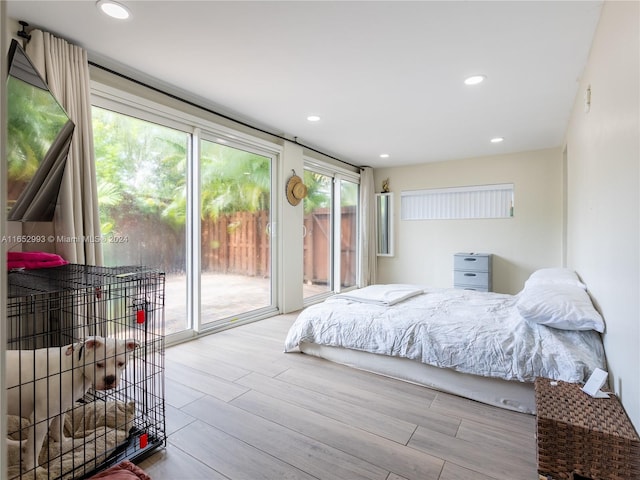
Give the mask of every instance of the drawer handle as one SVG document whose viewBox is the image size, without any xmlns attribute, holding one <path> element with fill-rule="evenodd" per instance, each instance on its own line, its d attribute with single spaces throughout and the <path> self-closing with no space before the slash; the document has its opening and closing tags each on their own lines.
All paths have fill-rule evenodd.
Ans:
<svg viewBox="0 0 640 480">
<path fill-rule="evenodd" d="M 464 258 L 464 261 L 473 262 L 474 262 L 478 259 L 474 258 Z"/>
<path fill-rule="evenodd" d="M 477 275 L 474 273 L 464 273 L 464 276 L 470 277 L 474 277 Z"/>
</svg>

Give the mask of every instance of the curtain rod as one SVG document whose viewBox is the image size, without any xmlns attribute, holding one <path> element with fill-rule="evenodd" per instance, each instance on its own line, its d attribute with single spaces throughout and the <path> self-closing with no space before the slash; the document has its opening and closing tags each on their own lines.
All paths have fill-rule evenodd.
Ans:
<svg viewBox="0 0 640 480">
<path fill-rule="evenodd" d="M 195 103 L 163 90 L 133 78 L 109 68 L 91 61 L 88 61 L 89 65 L 93 66 L 100 69 L 154 91 L 199 109 L 259 132 L 296 144 L 304 148 L 312 151 L 360 170 L 362 167 L 353 164 L 340 159 L 302 143 L 298 142 L 297 137 L 292 140 L 283 136 L 255 126 L 227 115 Z"/>
</svg>

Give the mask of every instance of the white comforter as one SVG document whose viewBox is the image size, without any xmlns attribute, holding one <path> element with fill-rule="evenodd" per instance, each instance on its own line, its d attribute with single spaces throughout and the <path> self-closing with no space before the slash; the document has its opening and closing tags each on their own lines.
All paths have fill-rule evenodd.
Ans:
<svg viewBox="0 0 640 480">
<path fill-rule="evenodd" d="M 464 290 L 424 288 L 425 293 L 408 299 L 391 306 L 385 306 L 334 297 L 305 309 L 290 328 L 285 343 L 285 352 L 296 351 L 301 342 L 343 347 L 386 355 L 405 357 L 436 366 L 478 375 L 528 382 L 532 382 L 539 376 L 571 382 L 584 382 L 596 367 L 604 368 L 604 351 L 600 335 L 594 331 L 566 331 L 529 323 L 520 316 L 516 307 L 517 296 Z"/>
</svg>

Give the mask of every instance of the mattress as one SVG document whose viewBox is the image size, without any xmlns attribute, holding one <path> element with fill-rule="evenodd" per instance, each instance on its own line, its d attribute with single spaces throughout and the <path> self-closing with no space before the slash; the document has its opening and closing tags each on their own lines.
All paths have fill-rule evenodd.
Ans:
<svg viewBox="0 0 640 480">
<path fill-rule="evenodd" d="M 472 375 L 458 372 L 453 370 L 435 367 L 405 358 L 381 355 L 338 347 L 333 347 L 303 342 L 300 346 L 300 351 L 305 354 L 322 358 L 354 368 L 409 382 L 505 409 L 530 414 L 535 414 L 535 393 L 533 384 Z"/>
<path fill-rule="evenodd" d="M 301 313 L 289 330 L 285 343 L 285 352 L 303 351 L 300 345 L 313 344 L 409 360 L 466 375 L 529 384 L 540 376 L 570 382 L 583 382 L 595 368 L 605 368 L 604 351 L 600 335 L 594 331 L 560 330 L 526 321 L 520 315 L 516 307 L 518 296 L 497 293 L 452 289 L 425 288 L 420 294 L 389 306 L 361 302 L 348 298 L 333 297 L 320 304 L 310 306 Z"/>
</svg>

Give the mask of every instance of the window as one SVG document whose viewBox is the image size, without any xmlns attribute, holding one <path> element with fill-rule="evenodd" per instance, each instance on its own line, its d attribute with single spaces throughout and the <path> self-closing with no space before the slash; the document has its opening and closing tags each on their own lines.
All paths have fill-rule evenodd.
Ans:
<svg viewBox="0 0 640 480">
<path fill-rule="evenodd" d="M 276 313 L 276 284 L 272 270 L 274 246 L 271 233 L 273 168 L 279 149 L 276 145 L 236 132 L 203 119 L 95 83 L 93 117 L 100 218 L 103 237 L 117 240 L 103 244 L 105 265 L 133 264 L 159 268 L 166 273 L 165 323 L 167 335 L 188 336 L 197 331 L 223 328 L 229 324 L 261 318 Z"/>
<path fill-rule="evenodd" d="M 316 161 L 307 163 L 304 174 L 304 180 L 309 193 L 304 200 L 304 255 L 303 294 L 305 299 L 339 291 L 356 286 L 358 270 L 358 216 L 359 180 L 357 176 L 335 171 L 331 166 L 319 165 Z"/>
<path fill-rule="evenodd" d="M 512 217 L 514 212 L 514 191 L 513 184 L 499 184 L 422 190 L 401 192 L 401 220 L 458 219 L 485 218 L 505 218 Z"/>
<path fill-rule="evenodd" d="M 359 184 L 342 178 L 339 179 L 340 191 L 340 198 L 339 202 L 340 216 L 340 233 L 339 231 L 341 249 L 340 254 L 340 284 L 341 290 L 351 287 L 355 287 L 357 280 L 357 270 L 358 266 L 357 262 L 358 228 L 358 212 Z"/>
<path fill-rule="evenodd" d="M 305 169 L 304 176 L 304 182 L 308 190 L 307 197 L 303 200 L 304 214 L 303 236 L 304 240 L 304 272 L 303 276 L 304 282 L 303 290 L 305 298 L 332 291 L 332 241 L 333 232 L 332 209 L 332 177 Z"/>
<path fill-rule="evenodd" d="M 200 154 L 201 288 L 202 324 L 215 323 L 249 312 L 272 306 L 271 269 L 271 157 L 210 141 L 202 140 Z"/>
<path fill-rule="evenodd" d="M 108 240 L 103 243 L 104 266 L 143 265 L 159 269 L 166 273 L 166 287 L 165 310 L 166 333 L 174 333 L 187 329 L 186 234 L 186 195 L 187 155 L 190 136 L 183 132 L 109 110 L 94 107 L 92 113 L 101 233 Z"/>
</svg>

